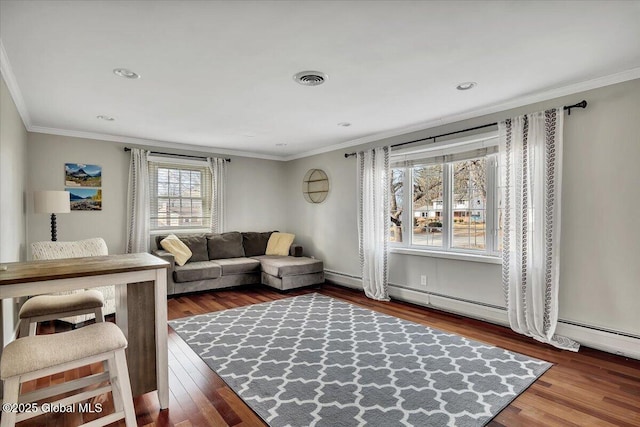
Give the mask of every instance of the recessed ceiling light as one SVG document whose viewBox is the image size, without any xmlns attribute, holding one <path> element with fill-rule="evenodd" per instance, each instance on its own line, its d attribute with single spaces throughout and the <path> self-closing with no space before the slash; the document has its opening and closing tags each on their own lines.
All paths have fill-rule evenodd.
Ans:
<svg viewBox="0 0 640 427">
<path fill-rule="evenodd" d="M 114 117 L 103 115 L 99 115 L 95 117 L 100 120 L 109 121 L 114 121 L 115 119 Z"/>
<path fill-rule="evenodd" d="M 117 75 L 118 76 L 129 79 L 137 79 L 141 77 L 140 75 L 128 69 L 124 68 L 117 68 L 113 70 L 113 73 Z"/>
<path fill-rule="evenodd" d="M 309 86 L 315 86 L 323 84 L 328 78 L 328 75 L 325 73 L 317 71 L 301 71 L 293 76 L 294 81 L 302 85 Z"/>
<path fill-rule="evenodd" d="M 456 89 L 461 91 L 468 90 L 473 88 L 478 84 L 475 82 L 463 82 L 465 83 L 460 83 L 460 84 L 456 86 Z"/>
<path fill-rule="evenodd" d="M 351 123 L 347 122 L 341 122 L 337 124 L 339 125 L 338 126 L 344 127 L 348 127 L 351 126 Z"/>
</svg>

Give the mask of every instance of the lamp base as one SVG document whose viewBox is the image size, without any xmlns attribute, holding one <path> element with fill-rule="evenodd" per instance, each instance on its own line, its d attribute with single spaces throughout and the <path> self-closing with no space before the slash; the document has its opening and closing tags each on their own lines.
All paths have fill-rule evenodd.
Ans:
<svg viewBox="0 0 640 427">
<path fill-rule="evenodd" d="M 56 220 L 56 216 L 53 212 L 51 215 L 51 241 L 57 241 L 57 233 Z"/>
</svg>

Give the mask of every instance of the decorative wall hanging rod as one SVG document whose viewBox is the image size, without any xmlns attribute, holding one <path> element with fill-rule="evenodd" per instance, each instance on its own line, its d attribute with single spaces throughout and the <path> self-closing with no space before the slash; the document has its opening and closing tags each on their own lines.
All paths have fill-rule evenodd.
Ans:
<svg viewBox="0 0 640 427">
<path fill-rule="evenodd" d="M 162 152 L 150 151 L 150 154 L 157 155 L 162 155 L 187 158 L 198 159 L 206 160 L 208 158 L 204 156 L 188 155 L 182 154 L 168 153 Z M 125 146 L 124 151 L 127 152 L 131 151 L 131 148 Z M 231 162 L 230 158 L 223 159 L 227 162 Z"/>
<path fill-rule="evenodd" d="M 492 123 L 451 132 L 429 137 L 423 138 L 401 143 L 391 145 L 391 148 L 394 148 L 414 143 L 423 141 L 432 140 L 431 143 L 435 143 L 437 138 L 439 138 L 452 135 L 471 131 L 489 127 L 495 126 L 499 123 L 496 122 Z M 588 101 L 584 100 L 580 102 L 572 105 L 562 107 L 564 111 L 568 111 L 569 116 L 571 113 L 571 108 L 587 108 L 587 102 Z M 351 153 L 345 153 L 343 157 L 348 158 L 357 155 L 356 151 Z"/>
</svg>

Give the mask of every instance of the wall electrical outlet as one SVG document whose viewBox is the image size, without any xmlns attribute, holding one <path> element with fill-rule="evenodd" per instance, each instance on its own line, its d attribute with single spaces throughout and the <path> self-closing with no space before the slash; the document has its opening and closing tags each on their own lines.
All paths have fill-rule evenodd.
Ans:
<svg viewBox="0 0 640 427">
<path fill-rule="evenodd" d="M 420 278 L 420 282 L 421 286 L 427 286 L 427 276 L 425 275 L 421 275 Z"/>
</svg>

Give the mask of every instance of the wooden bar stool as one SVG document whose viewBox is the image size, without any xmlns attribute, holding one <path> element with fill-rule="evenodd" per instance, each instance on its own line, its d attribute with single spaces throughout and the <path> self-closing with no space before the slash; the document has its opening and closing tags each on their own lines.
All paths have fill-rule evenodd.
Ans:
<svg viewBox="0 0 640 427">
<path fill-rule="evenodd" d="M 0 364 L 0 376 L 4 382 L 4 400 L 1 427 L 13 426 L 18 422 L 44 414 L 42 400 L 74 391 L 78 392 L 73 395 L 49 402 L 51 407 L 66 407 L 111 391 L 113 396 L 115 412 L 86 424 L 92 426 L 104 426 L 124 418 L 127 427 L 137 426 L 125 353 L 127 341 L 122 332 L 114 323 L 104 322 L 90 325 L 72 331 L 54 334 L 31 336 L 15 340 L 5 347 Z M 105 362 L 109 369 L 105 372 L 91 375 L 28 393 L 20 394 L 21 383 L 98 362 Z M 13 405 L 17 408 L 23 408 L 34 402 L 38 402 L 37 409 L 33 412 L 4 411 Z M 87 390 L 81 389 L 97 382 L 109 381 L 109 385 Z M 35 405 L 29 409 L 36 409 Z"/>
<path fill-rule="evenodd" d="M 36 335 L 37 322 L 53 320 L 73 316 L 85 314 L 95 314 L 96 323 L 104 322 L 103 308 L 105 303 L 104 296 L 100 291 L 94 290 L 86 290 L 78 293 L 59 295 L 40 295 L 32 297 L 23 304 L 19 312 L 20 326 L 20 337 L 31 336 Z"/>
</svg>

